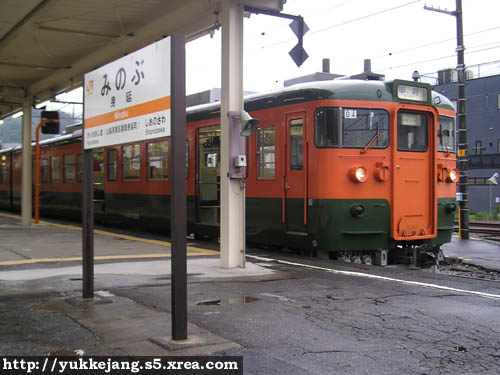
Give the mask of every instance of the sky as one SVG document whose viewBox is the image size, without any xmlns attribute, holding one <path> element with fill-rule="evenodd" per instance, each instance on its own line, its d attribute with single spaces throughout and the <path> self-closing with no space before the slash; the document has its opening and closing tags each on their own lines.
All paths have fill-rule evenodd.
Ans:
<svg viewBox="0 0 500 375">
<path fill-rule="evenodd" d="M 244 20 L 244 91 L 259 92 L 282 87 L 285 80 L 321 71 L 323 58 L 330 59 L 331 72 L 344 75 L 351 75 L 363 72 L 363 59 L 371 59 L 372 72 L 385 74 L 386 79 L 411 79 L 413 71 L 417 70 L 426 77 L 439 70 L 456 67 L 456 16 L 424 10 L 424 5 L 454 11 L 456 7 L 456 0 L 287 0 L 282 12 L 297 15 L 302 15 L 309 29 L 304 38 L 304 47 L 309 57 L 301 67 L 297 67 L 288 53 L 297 43 L 297 39 L 289 27 L 291 20 L 254 14 Z M 465 63 L 477 75 L 476 64 L 493 63 L 481 67 L 481 74 L 500 74 L 500 0 L 463 0 Z M 186 44 L 186 93 L 192 94 L 221 86 L 221 30 L 211 36 L 206 36 Z M 58 100 L 82 101 L 82 89 L 75 93 L 58 96 Z M 72 105 L 50 104 L 49 110 L 72 109 Z M 75 109 L 76 114 L 82 110 L 80 106 Z"/>
<path fill-rule="evenodd" d="M 373 72 L 385 74 L 387 79 L 411 79 L 412 72 L 416 70 L 425 75 L 443 69 L 456 67 L 456 16 L 424 10 L 424 5 L 455 11 L 456 0 L 287 0 L 282 12 L 302 16 L 310 29 L 304 38 L 304 47 L 310 57 L 299 69 L 287 53 L 297 44 L 297 39 L 289 27 L 290 20 L 253 14 L 244 23 L 244 91 L 262 91 L 283 87 L 284 80 L 321 71 L 323 58 L 330 58 L 331 73 L 350 75 L 363 72 L 363 59 L 371 59 Z M 497 61 L 486 68 L 500 73 L 500 0 L 463 0 L 463 13 L 465 56 L 466 66 Z M 187 72 L 187 93 L 189 94 L 220 86 L 220 30 L 211 38 L 207 36 L 187 44 L 186 50 Z"/>
</svg>

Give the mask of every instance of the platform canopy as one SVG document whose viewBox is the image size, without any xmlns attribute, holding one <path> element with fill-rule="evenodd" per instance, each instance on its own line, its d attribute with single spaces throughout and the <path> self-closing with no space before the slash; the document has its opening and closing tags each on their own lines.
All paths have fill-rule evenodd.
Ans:
<svg viewBox="0 0 500 375">
<path fill-rule="evenodd" d="M 182 33 L 194 38 L 202 36 L 209 32 L 209 28 L 215 24 L 223 0 L 21 0 L 1 0 L 0 5 L 0 119 L 21 110 L 25 98 L 33 98 L 33 104 L 53 98 L 58 94 L 81 85 L 83 74 L 173 33 Z M 281 11 L 285 0 L 245 0 L 245 5 L 256 8 Z"/>
</svg>

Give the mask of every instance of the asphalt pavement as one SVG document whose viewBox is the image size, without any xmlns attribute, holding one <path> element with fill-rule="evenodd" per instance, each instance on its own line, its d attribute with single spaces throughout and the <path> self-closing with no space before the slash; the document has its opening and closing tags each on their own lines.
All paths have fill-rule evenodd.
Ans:
<svg viewBox="0 0 500 375">
<path fill-rule="evenodd" d="M 95 299 L 81 299 L 81 233 L 77 228 L 46 223 L 23 228 L 15 217 L 0 215 L 0 355 L 76 355 L 75 351 L 89 355 L 240 355 L 244 357 L 244 374 L 497 374 L 500 367 L 500 283 L 395 267 L 362 266 L 250 249 L 245 269 L 221 269 L 215 245 L 191 243 L 188 252 L 188 332 L 191 344 L 171 342 L 171 285 L 169 244 L 165 241 L 101 232 L 96 235 Z M 443 247 L 445 255 L 487 265 L 499 262 L 500 246 L 478 241 L 454 241 Z"/>
</svg>

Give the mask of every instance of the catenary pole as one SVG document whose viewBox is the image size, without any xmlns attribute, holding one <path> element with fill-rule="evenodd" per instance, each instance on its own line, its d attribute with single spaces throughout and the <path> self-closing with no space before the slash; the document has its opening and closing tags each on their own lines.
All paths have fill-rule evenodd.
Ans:
<svg viewBox="0 0 500 375">
<path fill-rule="evenodd" d="M 458 77 L 457 82 L 457 88 L 458 94 L 457 98 L 458 148 L 458 169 L 460 174 L 460 178 L 458 184 L 458 189 L 461 196 L 459 203 L 459 227 L 460 239 L 465 240 L 469 240 L 469 216 L 468 193 L 468 169 L 467 150 L 468 146 L 467 139 L 466 110 L 465 72 L 464 53 L 465 49 L 464 45 L 462 9 L 462 0 L 456 0 L 456 10 L 452 11 L 437 9 L 432 7 L 424 6 L 424 9 L 447 14 L 455 16 L 456 20 L 457 38 L 457 73 Z"/>
</svg>

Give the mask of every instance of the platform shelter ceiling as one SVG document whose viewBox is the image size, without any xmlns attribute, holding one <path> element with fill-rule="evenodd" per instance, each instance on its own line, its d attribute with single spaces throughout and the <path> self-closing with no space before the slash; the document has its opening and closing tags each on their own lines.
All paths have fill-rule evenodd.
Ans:
<svg viewBox="0 0 500 375">
<path fill-rule="evenodd" d="M 60 93 L 81 85 L 83 75 L 90 71 L 173 33 L 199 36 L 217 21 L 216 12 L 220 10 L 222 0 L 4 0 L 0 0 L 0 118 L 19 110 L 26 96 L 32 96 L 36 102 L 51 98 Z M 285 0 L 246 0 L 244 4 L 253 7 L 281 11 Z"/>
</svg>

